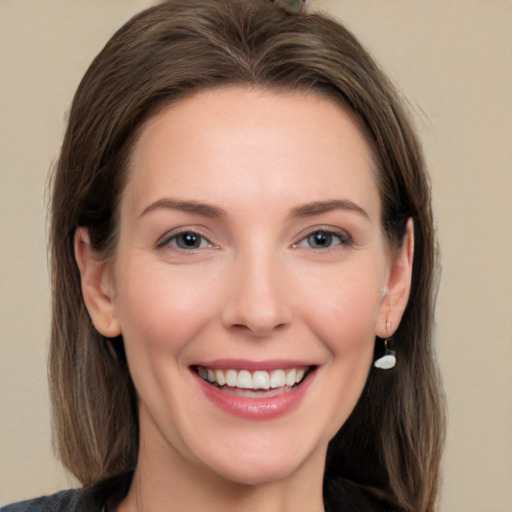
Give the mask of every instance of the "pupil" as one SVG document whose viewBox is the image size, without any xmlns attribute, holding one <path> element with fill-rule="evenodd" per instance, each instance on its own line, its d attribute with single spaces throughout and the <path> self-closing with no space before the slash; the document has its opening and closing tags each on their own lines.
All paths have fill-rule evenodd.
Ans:
<svg viewBox="0 0 512 512">
<path fill-rule="evenodd" d="M 189 248 L 197 247 L 198 243 L 198 238 L 195 234 L 188 232 L 190 233 L 185 233 L 182 235 L 182 239 L 183 245 L 184 245 Z"/>
<path fill-rule="evenodd" d="M 322 231 L 319 231 L 312 235 L 311 238 L 312 245 L 315 247 L 326 247 L 330 245 L 332 240 L 332 235 Z"/>
</svg>

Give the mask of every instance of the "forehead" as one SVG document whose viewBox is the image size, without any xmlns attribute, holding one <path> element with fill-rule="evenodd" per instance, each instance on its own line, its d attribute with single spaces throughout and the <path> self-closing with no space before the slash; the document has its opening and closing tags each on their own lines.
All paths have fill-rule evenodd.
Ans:
<svg viewBox="0 0 512 512">
<path fill-rule="evenodd" d="M 365 200 L 369 209 L 377 216 L 380 206 L 371 151 L 362 132 L 353 116 L 333 99 L 317 94 L 263 90 L 251 88 L 235 87 L 200 92 L 166 107 L 146 123 L 134 147 L 130 164 L 130 176 L 127 194 L 138 203 L 154 201 L 162 194 L 190 196 L 198 200 L 217 200 L 221 202 L 231 195 L 289 197 L 298 200 L 324 200 L 328 194 L 351 194 L 354 200 Z"/>
</svg>

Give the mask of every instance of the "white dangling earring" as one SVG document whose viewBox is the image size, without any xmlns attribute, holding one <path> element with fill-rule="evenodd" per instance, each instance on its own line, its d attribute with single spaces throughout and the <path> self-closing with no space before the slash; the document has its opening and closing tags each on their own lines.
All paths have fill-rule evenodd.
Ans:
<svg viewBox="0 0 512 512">
<path fill-rule="evenodd" d="M 389 343 L 390 339 L 389 338 L 384 341 L 385 352 L 383 356 L 374 361 L 373 365 L 377 368 L 387 370 L 394 368 L 396 364 L 396 360 L 395 351 L 389 348 Z"/>
</svg>

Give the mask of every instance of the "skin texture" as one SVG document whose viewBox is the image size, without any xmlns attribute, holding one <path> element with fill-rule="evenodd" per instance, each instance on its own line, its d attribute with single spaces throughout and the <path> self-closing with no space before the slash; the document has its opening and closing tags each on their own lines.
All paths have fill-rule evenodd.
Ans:
<svg viewBox="0 0 512 512">
<path fill-rule="evenodd" d="M 113 261 L 106 262 L 91 249 L 86 228 L 77 230 L 75 245 L 85 301 L 96 328 L 107 337 L 123 334 L 131 374 L 138 394 L 141 441 L 139 460 L 132 488 L 118 510 L 266 510 L 322 510 L 322 480 L 327 444 L 353 410 L 371 367 L 375 336 L 390 336 L 400 321 L 409 293 L 413 246 L 411 221 L 402 249 L 392 252 L 385 243 L 380 220 L 380 201 L 369 148 L 352 117 L 334 101 L 319 96 L 235 87 L 198 93 L 163 110 L 146 124 L 133 151 L 129 181 L 121 199 L 119 243 Z M 294 409 L 274 419 L 256 421 L 238 417 L 221 409 L 206 397 L 191 366 L 231 358 L 253 361 L 292 360 L 317 367 L 304 395 Z M 175 236 L 183 230 L 200 234 L 198 249 L 180 249 L 181 238 Z M 321 230 L 334 232 L 331 244 L 319 249 L 310 235 Z M 342 207 L 306 210 L 305 204 L 340 201 Z M 187 201 L 188 207 L 176 208 L 176 201 Z M 197 203 L 205 204 L 212 208 L 197 209 Z"/>
</svg>

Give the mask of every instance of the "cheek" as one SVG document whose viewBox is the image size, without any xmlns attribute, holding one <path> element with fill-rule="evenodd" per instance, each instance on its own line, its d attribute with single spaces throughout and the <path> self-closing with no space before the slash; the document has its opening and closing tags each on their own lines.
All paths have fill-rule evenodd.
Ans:
<svg viewBox="0 0 512 512">
<path fill-rule="evenodd" d="M 321 287 L 308 287 L 315 292 L 309 294 L 307 321 L 331 352 L 347 356 L 362 351 L 366 353 L 373 348 L 376 321 L 381 301 L 381 275 L 377 268 L 368 267 L 363 270 L 344 271 L 331 275 L 325 286 Z"/>
<path fill-rule="evenodd" d="M 369 265 L 356 270 L 354 266 L 341 268 L 336 272 L 331 272 L 323 287 L 318 287 L 318 279 L 309 283 L 309 302 L 302 301 L 304 307 L 302 315 L 309 329 L 328 351 L 329 359 L 324 371 L 318 376 L 322 381 L 321 394 L 318 399 L 323 401 L 325 408 L 320 414 L 325 414 L 324 422 L 327 426 L 323 435 L 326 442 L 331 439 L 345 422 L 355 407 L 365 385 L 372 362 L 375 337 L 375 324 L 381 301 L 381 282 L 382 274 L 377 266 Z"/>
<path fill-rule="evenodd" d="M 170 351 L 177 355 L 186 345 L 208 322 L 214 314 L 214 305 L 211 300 L 215 285 L 214 280 L 199 279 L 198 275 L 190 269 L 176 269 L 169 265 L 154 263 L 136 265 L 133 261 L 120 269 L 127 275 L 131 275 L 131 279 L 124 279 L 117 291 L 116 307 L 121 325 L 127 351 L 148 352 Z"/>
</svg>

